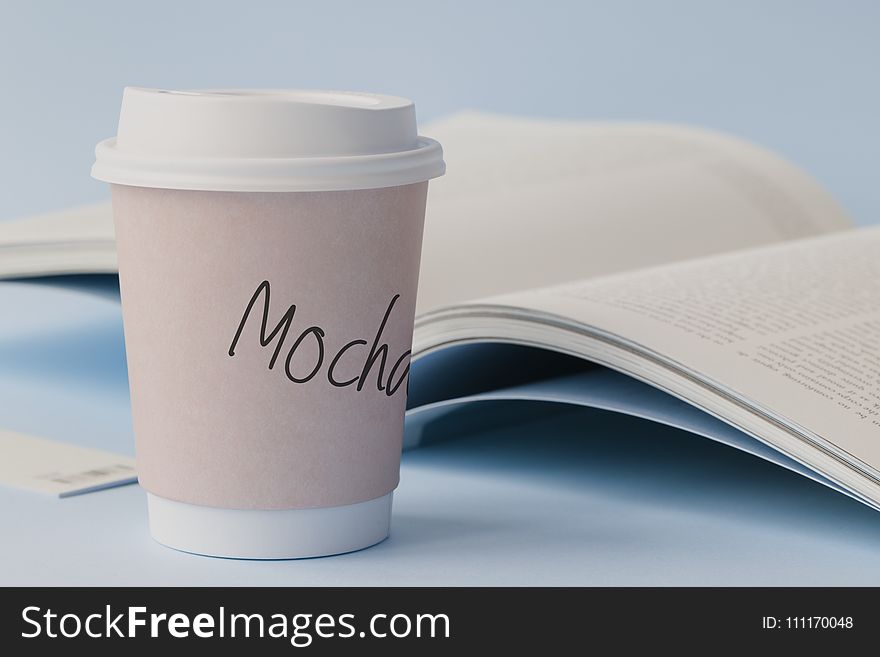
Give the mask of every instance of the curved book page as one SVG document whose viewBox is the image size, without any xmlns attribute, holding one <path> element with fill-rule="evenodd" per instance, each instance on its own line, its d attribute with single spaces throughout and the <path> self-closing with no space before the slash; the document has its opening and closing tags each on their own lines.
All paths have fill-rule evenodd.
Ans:
<svg viewBox="0 0 880 657">
<path fill-rule="evenodd" d="M 497 401 L 557 403 L 598 409 L 644 419 L 689 432 L 751 454 L 817 482 L 879 510 L 880 506 L 853 494 L 823 476 L 729 425 L 683 401 L 623 374 L 604 368 L 596 368 L 590 370 L 463 396 L 437 400 L 408 410 L 404 449 L 413 449 L 421 444 L 422 433 L 426 425 L 436 418 L 464 405 Z M 589 426 L 584 426 L 584 433 L 589 432 Z"/>
<path fill-rule="evenodd" d="M 0 223 L 0 279 L 79 274 L 115 274 L 117 270 L 116 251 L 110 202 L 102 202 Z"/>
<path fill-rule="evenodd" d="M 693 404 L 817 472 L 859 497 L 880 503 L 880 256 L 880 229 L 862 229 L 526 292 L 453 307 L 419 318 L 413 343 L 416 357 L 447 345 L 470 341 L 508 341 L 573 354 L 630 375 Z"/>
<path fill-rule="evenodd" d="M 447 163 L 447 175 L 430 182 L 418 298 L 418 313 L 474 299 L 713 254 L 827 233 L 852 226 L 844 212 L 816 181 L 795 166 L 767 150 L 734 137 L 695 127 L 655 123 L 552 121 L 468 113 L 427 125 L 424 133 L 441 141 Z"/>
</svg>

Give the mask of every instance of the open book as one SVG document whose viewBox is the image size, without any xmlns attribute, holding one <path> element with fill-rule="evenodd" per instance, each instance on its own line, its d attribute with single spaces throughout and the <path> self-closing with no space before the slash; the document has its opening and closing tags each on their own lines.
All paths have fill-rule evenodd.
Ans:
<svg viewBox="0 0 880 657">
<path fill-rule="evenodd" d="M 409 446 L 419 441 L 418 427 L 457 404 L 490 399 L 526 399 L 588 405 L 653 419 L 738 447 L 828 485 L 880 509 L 880 270 L 880 229 L 855 230 L 835 202 L 805 174 L 775 155 L 739 140 L 703 130 L 668 125 L 547 122 L 464 113 L 424 130 L 444 145 L 449 173 L 430 187 L 409 396 Z M 113 271 L 113 244 L 109 208 L 104 205 L 0 225 L 0 277 Z"/>
</svg>

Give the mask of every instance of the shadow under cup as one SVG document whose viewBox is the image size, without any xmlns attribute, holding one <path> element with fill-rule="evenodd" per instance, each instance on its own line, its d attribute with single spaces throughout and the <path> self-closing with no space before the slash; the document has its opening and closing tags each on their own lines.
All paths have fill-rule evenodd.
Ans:
<svg viewBox="0 0 880 657">
<path fill-rule="evenodd" d="M 326 555 L 360 549 L 383 540 L 389 533 L 392 494 L 398 480 L 427 182 L 373 189 L 314 192 L 243 192 L 178 190 L 113 184 L 112 193 L 139 480 L 148 493 L 151 532 L 159 542 L 184 551 L 217 556 L 272 559 Z"/>
</svg>

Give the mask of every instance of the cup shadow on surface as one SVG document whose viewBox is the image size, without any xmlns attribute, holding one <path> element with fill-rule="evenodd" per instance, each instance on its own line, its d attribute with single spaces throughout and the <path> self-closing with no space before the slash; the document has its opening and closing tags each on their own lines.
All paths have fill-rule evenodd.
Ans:
<svg viewBox="0 0 880 657">
<path fill-rule="evenodd" d="M 121 310 L 116 321 L 109 321 L 105 314 L 99 319 L 70 325 L 63 316 L 59 316 L 57 326 L 43 323 L 37 333 L 18 335 L 0 342 L 0 365 L 4 374 L 40 378 L 79 386 L 85 383 L 104 389 L 118 390 L 124 394 L 128 392 L 127 372 Z M 119 302 L 118 276 L 114 275 L 91 275 L 48 276 L 22 279 L 16 279 L 13 283 L 81 292 L 95 297 Z M 83 311 L 83 317 L 89 318 L 89 303 L 99 303 L 93 299 L 84 299 L 87 303 Z"/>
<path fill-rule="evenodd" d="M 0 342 L 0 367 L 5 375 L 23 376 L 76 386 L 88 385 L 100 389 L 128 395 L 127 369 L 121 315 L 118 322 L 111 322 L 104 319 L 73 326 L 60 325 L 56 328 L 48 328 L 36 334 L 19 336 Z"/>
</svg>

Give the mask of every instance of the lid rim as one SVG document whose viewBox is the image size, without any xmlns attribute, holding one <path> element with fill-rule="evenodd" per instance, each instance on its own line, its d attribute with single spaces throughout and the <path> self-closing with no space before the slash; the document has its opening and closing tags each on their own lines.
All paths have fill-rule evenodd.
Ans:
<svg viewBox="0 0 880 657">
<path fill-rule="evenodd" d="M 418 136 L 414 104 L 410 99 L 373 93 L 298 89 L 252 89 L 176 90 L 125 87 L 116 135 L 97 144 L 92 176 L 102 181 L 133 186 L 220 191 L 315 191 L 388 187 L 428 180 L 445 173 L 442 149 L 436 141 Z"/>
<path fill-rule="evenodd" d="M 132 186 L 200 191 L 257 191 L 261 192 L 334 191 L 390 187 L 423 182 L 443 175 L 445 171 L 442 148 L 434 139 L 418 136 L 416 148 L 401 151 L 360 155 L 301 158 L 257 158 L 163 157 L 125 152 L 117 148 L 115 136 L 101 141 L 95 149 L 96 159 L 91 172 L 92 177 L 107 183 Z"/>
</svg>

